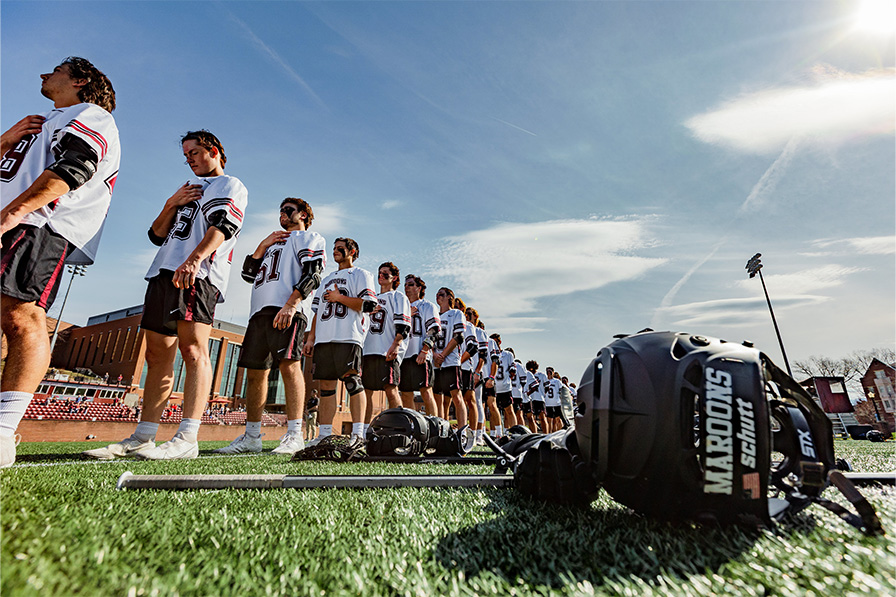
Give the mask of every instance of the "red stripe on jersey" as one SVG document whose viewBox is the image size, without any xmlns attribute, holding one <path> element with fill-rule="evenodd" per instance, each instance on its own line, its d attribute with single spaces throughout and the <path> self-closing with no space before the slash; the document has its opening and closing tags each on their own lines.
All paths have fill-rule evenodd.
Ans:
<svg viewBox="0 0 896 597">
<path fill-rule="evenodd" d="M 107 143 L 103 136 L 98 132 L 87 127 L 82 123 L 76 120 L 72 120 L 69 124 L 72 128 L 90 137 L 99 144 L 102 150 L 100 159 L 103 159 L 108 149 Z"/>
</svg>

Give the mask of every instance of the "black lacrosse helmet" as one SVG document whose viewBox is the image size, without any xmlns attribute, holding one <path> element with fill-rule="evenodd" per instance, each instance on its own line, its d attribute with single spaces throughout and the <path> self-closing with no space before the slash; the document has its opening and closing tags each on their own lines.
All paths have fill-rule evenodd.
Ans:
<svg viewBox="0 0 896 597">
<path fill-rule="evenodd" d="M 371 456 L 420 456 L 426 448 L 430 438 L 430 423 L 425 415 L 414 410 L 399 407 L 385 410 L 372 419 L 367 432 L 367 453 Z"/>
<path fill-rule="evenodd" d="M 617 501 L 647 515 L 669 519 L 686 519 L 704 522 L 767 524 L 774 518 L 799 511 L 819 495 L 828 483 L 827 473 L 834 467 L 833 435 L 830 421 L 804 390 L 758 349 L 695 334 L 647 331 L 623 337 L 602 349 L 581 378 L 575 421 L 575 433 L 580 456 L 589 463 L 593 477 Z M 782 460 L 773 467 L 772 452 L 779 452 Z M 777 497 L 769 497 L 770 484 L 777 490 Z"/>
<path fill-rule="evenodd" d="M 367 453 L 371 456 L 421 456 L 425 455 L 440 456 L 463 456 L 472 449 L 474 437 L 469 427 L 465 426 L 458 430 L 451 429 L 449 422 L 438 417 L 424 415 L 417 411 L 400 407 L 385 410 L 373 418 L 367 432 Z"/>
</svg>

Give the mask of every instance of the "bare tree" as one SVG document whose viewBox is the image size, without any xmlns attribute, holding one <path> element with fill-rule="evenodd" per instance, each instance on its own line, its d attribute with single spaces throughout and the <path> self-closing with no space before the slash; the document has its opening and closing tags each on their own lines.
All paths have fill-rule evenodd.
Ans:
<svg viewBox="0 0 896 597">
<path fill-rule="evenodd" d="M 796 373 L 801 374 L 806 377 L 843 377 L 848 387 L 853 401 L 864 398 L 864 392 L 860 382 L 874 358 L 888 364 L 896 363 L 896 352 L 891 348 L 874 348 L 872 349 L 855 351 L 848 356 L 837 359 L 824 356 L 811 356 L 804 360 L 795 361 L 793 366 Z"/>
</svg>

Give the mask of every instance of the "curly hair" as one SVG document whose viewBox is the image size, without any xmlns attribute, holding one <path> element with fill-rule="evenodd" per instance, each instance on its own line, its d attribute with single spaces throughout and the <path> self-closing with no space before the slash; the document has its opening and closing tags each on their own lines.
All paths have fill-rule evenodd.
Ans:
<svg viewBox="0 0 896 597">
<path fill-rule="evenodd" d="M 314 214 L 312 208 L 307 202 L 300 198 L 287 197 L 281 202 L 280 207 L 282 208 L 286 203 L 291 203 L 297 206 L 300 211 L 304 211 L 307 216 L 305 223 L 306 229 L 310 227 L 314 218 Z"/>
<path fill-rule="evenodd" d="M 400 283 L 400 272 L 398 267 L 394 263 L 390 262 L 384 262 L 379 266 L 378 271 L 386 267 L 390 272 L 392 276 L 392 280 L 391 284 L 393 290 L 397 289 Z"/>
<path fill-rule="evenodd" d="M 417 287 L 419 287 L 419 297 L 422 299 L 425 295 L 426 284 L 421 278 L 417 276 L 412 274 L 408 274 L 405 278 L 406 283 L 409 279 L 413 279 Z"/>
<path fill-rule="evenodd" d="M 110 113 L 115 110 L 116 105 L 114 89 L 107 76 L 86 59 L 72 56 L 65 59 L 60 65 L 67 65 L 72 79 L 83 79 L 88 82 L 78 90 L 78 97 L 82 102 L 95 104 Z"/>
<path fill-rule="evenodd" d="M 181 145 L 188 140 L 193 140 L 200 146 L 210 151 L 214 148 L 219 152 L 222 168 L 225 167 L 227 159 L 222 145 L 218 138 L 208 130 L 202 129 L 200 130 L 187 132 L 181 139 Z"/>
<path fill-rule="evenodd" d="M 336 243 L 340 242 L 344 242 L 350 256 L 354 252 L 354 260 L 360 257 L 359 245 L 354 239 L 346 237 L 340 237 L 335 239 L 334 244 L 334 248 Z"/>
</svg>

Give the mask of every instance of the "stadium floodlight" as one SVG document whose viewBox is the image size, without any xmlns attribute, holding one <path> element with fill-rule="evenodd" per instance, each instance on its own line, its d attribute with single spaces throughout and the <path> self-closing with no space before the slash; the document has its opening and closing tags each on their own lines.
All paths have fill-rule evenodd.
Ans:
<svg viewBox="0 0 896 597">
<path fill-rule="evenodd" d="M 793 377 L 792 371 L 784 348 L 783 342 L 764 280 L 761 272 L 762 266 L 761 259 L 761 253 L 757 253 L 748 260 L 745 268 L 749 274 L 749 278 L 753 278 L 758 274 L 761 281 L 766 300 L 770 311 L 771 317 L 788 374 Z"/>
<path fill-rule="evenodd" d="M 67 265 L 68 268 L 72 275 L 71 274 L 70 282 L 68 287 L 58 314 L 51 341 L 50 352 L 52 359 L 52 354 L 58 336 L 59 326 L 62 319 L 62 315 L 75 275 L 84 276 L 86 271 L 86 265 Z"/>
</svg>

